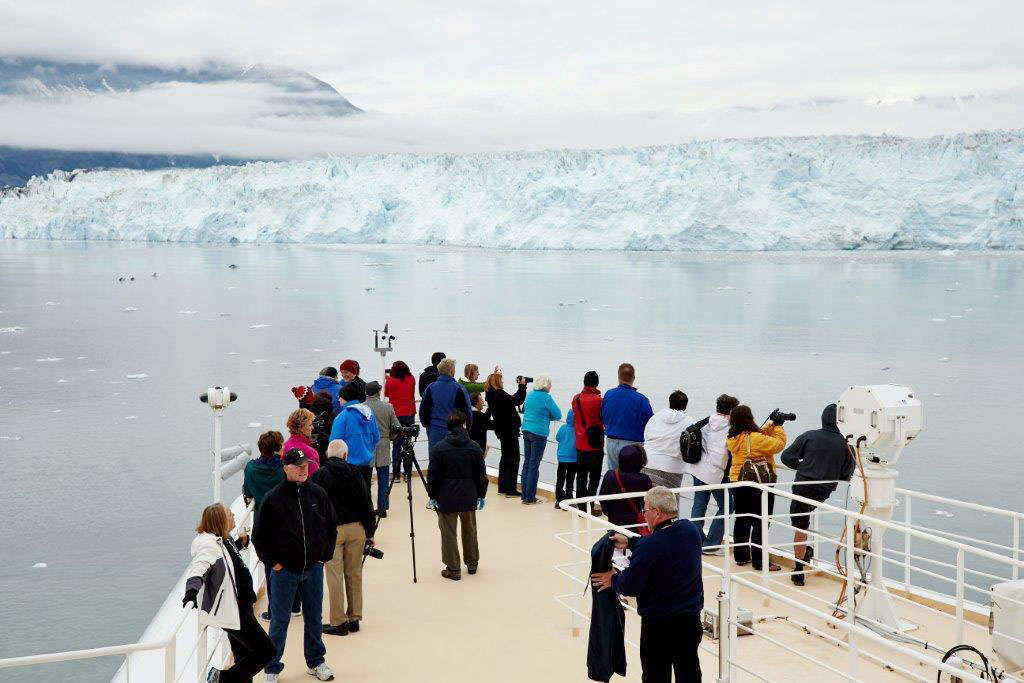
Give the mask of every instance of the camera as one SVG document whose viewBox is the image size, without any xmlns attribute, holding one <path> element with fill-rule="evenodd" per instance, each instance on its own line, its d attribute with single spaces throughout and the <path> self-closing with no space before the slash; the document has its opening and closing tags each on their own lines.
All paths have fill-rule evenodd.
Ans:
<svg viewBox="0 0 1024 683">
<path fill-rule="evenodd" d="M 392 439 L 403 437 L 414 439 L 418 437 L 420 433 L 420 424 L 414 424 L 409 426 L 392 427 L 390 434 Z"/>
<path fill-rule="evenodd" d="M 524 384 L 528 384 L 533 382 L 535 378 L 526 376 L 519 375 L 516 379 L 517 383 Z"/>
<path fill-rule="evenodd" d="M 773 410 L 769 416 L 769 420 L 776 425 L 781 425 L 787 421 L 796 421 L 796 415 L 792 413 L 783 413 L 778 409 Z"/>
<path fill-rule="evenodd" d="M 371 557 L 375 559 L 383 559 L 384 554 L 381 550 L 374 547 L 368 539 L 364 545 L 363 555 Z"/>
</svg>

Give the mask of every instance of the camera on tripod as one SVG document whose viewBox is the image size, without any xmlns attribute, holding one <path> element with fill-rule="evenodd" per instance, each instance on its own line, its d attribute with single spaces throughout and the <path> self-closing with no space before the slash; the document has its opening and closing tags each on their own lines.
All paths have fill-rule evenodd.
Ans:
<svg viewBox="0 0 1024 683">
<path fill-rule="evenodd" d="M 392 427 L 390 432 L 392 440 L 404 437 L 410 439 L 415 439 L 419 436 L 420 430 L 420 424 L 412 424 L 414 425 L 406 426 Z"/>
<path fill-rule="evenodd" d="M 364 545 L 363 554 L 365 556 L 371 557 L 375 559 L 383 559 L 384 555 L 383 551 L 373 546 L 371 541 L 367 540 Z"/>
<path fill-rule="evenodd" d="M 769 416 L 769 420 L 774 424 L 779 426 L 783 424 L 787 421 L 795 421 L 797 416 L 793 413 L 783 413 L 778 409 L 774 409 Z"/>
</svg>

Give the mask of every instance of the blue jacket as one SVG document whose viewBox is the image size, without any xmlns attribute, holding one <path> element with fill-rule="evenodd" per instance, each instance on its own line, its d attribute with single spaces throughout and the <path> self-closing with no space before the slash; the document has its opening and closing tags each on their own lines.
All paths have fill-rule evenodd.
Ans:
<svg viewBox="0 0 1024 683">
<path fill-rule="evenodd" d="M 473 412 L 468 393 L 465 388 L 448 375 L 440 375 L 437 379 L 430 383 L 423 392 L 419 410 L 420 423 L 427 428 L 429 442 L 433 444 L 445 438 L 448 434 L 447 419 L 451 412 L 456 409 L 462 411 L 467 416 L 467 429 L 471 426 Z"/>
<path fill-rule="evenodd" d="M 640 443 L 644 442 L 644 429 L 649 419 L 654 415 L 648 399 L 634 388 L 623 383 L 605 393 L 602 404 L 601 415 L 607 437 Z"/>
<path fill-rule="evenodd" d="M 341 439 L 345 441 L 348 447 L 348 462 L 355 466 L 371 466 L 374 460 L 375 448 L 380 438 L 380 433 L 377 421 L 371 410 L 366 406 L 356 401 L 348 401 L 333 421 L 330 440 Z"/>
<path fill-rule="evenodd" d="M 314 395 L 321 392 L 328 392 L 332 397 L 332 405 L 334 414 L 337 415 L 341 408 L 339 401 L 340 390 L 344 386 L 344 382 L 327 376 L 321 375 L 313 383 L 311 389 Z"/>
<path fill-rule="evenodd" d="M 561 420 L 562 413 L 548 391 L 534 389 L 530 392 L 525 401 L 523 413 L 522 430 L 547 438 L 549 434 L 551 420 Z"/>
<path fill-rule="evenodd" d="M 638 613 L 642 617 L 650 616 L 659 617 L 681 614 L 699 614 L 703 608 L 704 602 L 700 532 L 689 519 L 682 519 L 674 521 L 667 521 L 658 526 L 650 536 L 629 539 L 633 552 L 628 569 L 613 576 L 612 586 L 619 595 L 636 596 Z"/>
<path fill-rule="evenodd" d="M 567 411 L 565 424 L 561 425 L 558 430 L 556 435 L 557 447 L 557 461 L 560 463 L 574 463 L 578 460 L 575 445 L 575 431 L 573 411 L 571 409 Z"/>
</svg>

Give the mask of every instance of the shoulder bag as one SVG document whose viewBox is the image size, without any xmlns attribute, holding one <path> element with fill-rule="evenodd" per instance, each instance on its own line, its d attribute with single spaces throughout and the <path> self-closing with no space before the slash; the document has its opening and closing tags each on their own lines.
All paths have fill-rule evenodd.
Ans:
<svg viewBox="0 0 1024 683">
<path fill-rule="evenodd" d="M 740 469 L 739 476 L 739 481 L 748 481 L 763 484 L 772 484 L 777 482 L 777 475 L 774 469 L 765 457 L 759 457 L 755 459 L 751 459 L 751 445 L 752 433 L 747 434 L 746 454 L 747 456 Z"/>
</svg>

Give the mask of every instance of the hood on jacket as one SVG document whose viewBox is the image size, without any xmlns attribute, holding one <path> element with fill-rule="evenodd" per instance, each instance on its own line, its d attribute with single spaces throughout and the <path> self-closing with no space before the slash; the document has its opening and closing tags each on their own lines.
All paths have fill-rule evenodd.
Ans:
<svg viewBox="0 0 1024 683">
<path fill-rule="evenodd" d="M 467 430 L 463 428 L 456 428 L 451 430 L 450 430 L 445 438 L 446 441 L 455 446 L 466 446 L 471 440 L 470 436 Z"/>
<path fill-rule="evenodd" d="M 670 408 L 663 408 L 654 414 L 653 418 L 657 419 L 664 424 L 676 424 L 683 420 L 686 416 L 685 411 L 678 410 L 674 410 Z"/>
<path fill-rule="evenodd" d="M 619 468 L 622 473 L 639 473 L 642 468 L 646 466 L 647 462 L 646 453 L 642 446 L 635 444 L 631 444 L 622 448 L 619 454 Z"/>
<path fill-rule="evenodd" d="M 841 433 L 837 426 L 837 404 L 831 403 L 824 408 L 821 417 L 822 428 L 831 431 L 842 434 Z"/>
<path fill-rule="evenodd" d="M 356 401 L 349 401 L 343 405 L 343 410 L 348 410 L 356 412 L 364 418 L 364 420 L 369 420 L 374 418 L 373 414 L 370 408 L 363 403 Z"/>
<path fill-rule="evenodd" d="M 574 414 L 572 409 L 568 409 L 566 413 L 565 419 L 565 423 L 570 426 L 574 426 Z"/>
<path fill-rule="evenodd" d="M 708 430 L 716 432 L 729 428 L 729 416 L 716 413 L 709 417 Z"/>
<path fill-rule="evenodd" d="M 339 384 L 337 379 L 327 376 L 321 375 L 312 383 L 312 391 L 315 393 L 329 388 Z"/>
</svg>

